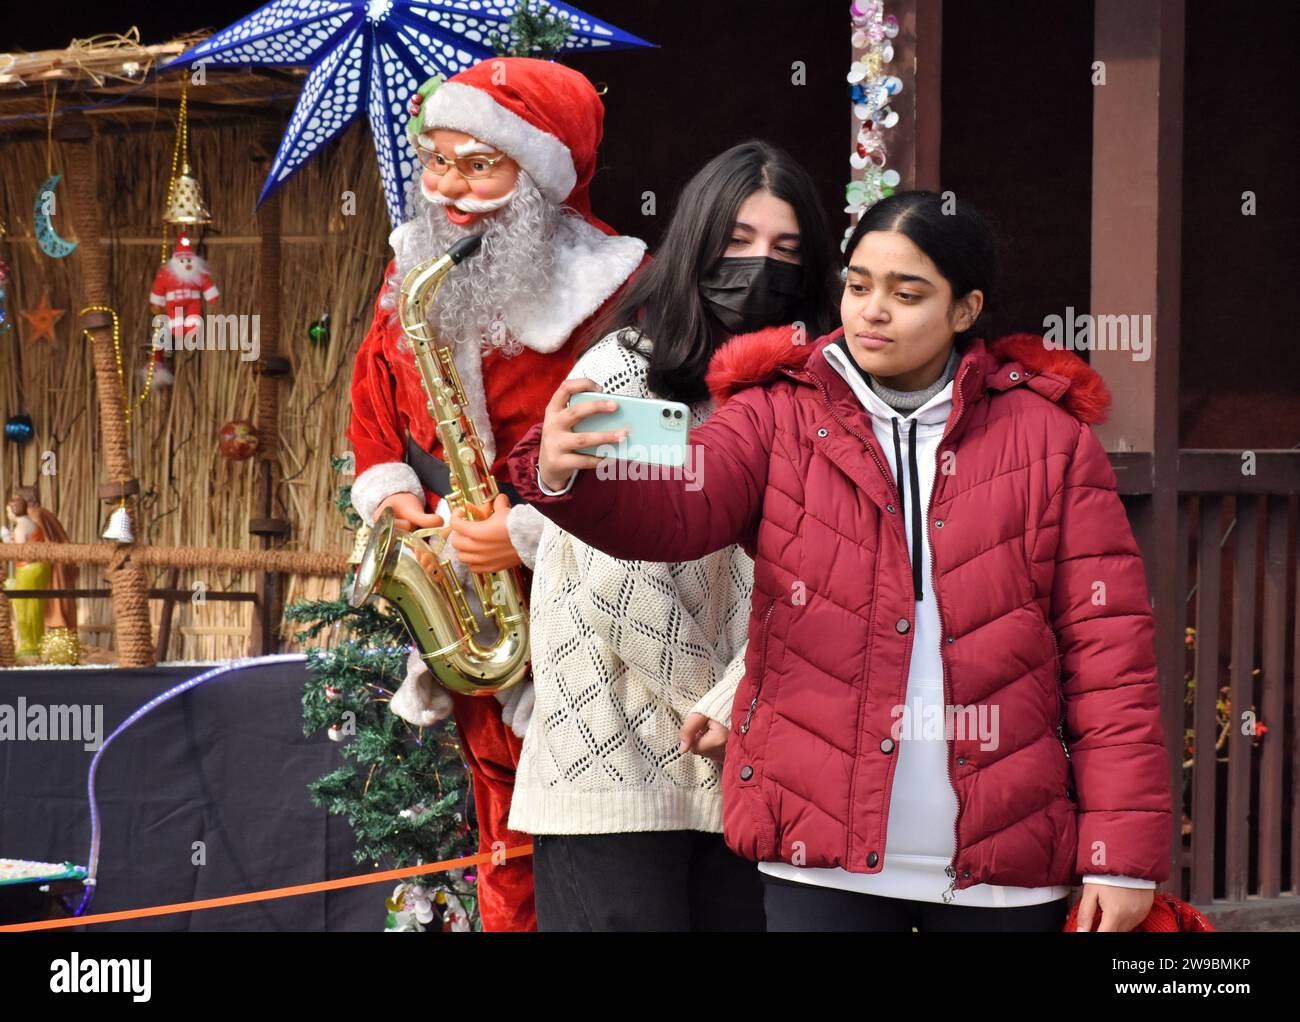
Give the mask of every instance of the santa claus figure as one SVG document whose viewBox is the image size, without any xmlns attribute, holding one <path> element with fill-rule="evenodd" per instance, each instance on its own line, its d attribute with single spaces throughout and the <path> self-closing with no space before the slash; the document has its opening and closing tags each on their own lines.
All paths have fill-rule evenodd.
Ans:
<svg viewBox="0 0 1300 1022">
<path fill-rule="evenodd" d="M 196 254 L 189 237 L 180 235 L 172 256 L 162 267 L 154 279 L 149 300 L 151 311 L 155 317 L 166 314 L 168 321 L 167 330 L 155 331 L 153 340 L 154 383 L 160 386 L 172 382 L 173 376 L 164 360 L 166 353 L 179 349 L 187 332 L 201 339 L 203 303 L 216 304 L 220 294 L 211 276 L 207 262 Z"/>
<path fill-rule="evenodd" d="M 574 365 L 578 343 L 646 257 L 644 242 L 618 234 L 591 213 L 588 191 L 603 130 L 604 106 L 587 78 L 563 65 L 530 58 L 496 58 L 447 79 L 433 78 L 412 99 L 408 134 L 421 162 L 415 216 L 391 233 L 394 256 L 376 305 L 374 322 L 356 357 L 351 387 L 352 417 L 348 432 L 355 456 L 354 508 L 367 523 L 391 506 L 400 527 L 451 527 L 449 548 L 457 572 L 486 572 L 520 566 L 526 595 L 544 518 L 517 499 L 507 471 L 507 454 L 532 424 L 541 420 L 549 398 Z M 481 249 L 446 278 L 427 314 L 441 343 L 450 346 L 472 418 L 501 493 L 493 505 L 449 518 L 445 464 L 417 369 L 397 316 L 401 279 L 420 262 L 446 253 L 454 243 L 469 235 L 482 235 Z M 426 726 L 454 713 L 473 780 L 481 852 L 527 844 L 529 837 L 506 828 L 515 771 L 532 703 L 531 678 L 494 698 L 465 696 L 440 687 L 414 651 L 405 681 L 389 705 L 411 723 Z M 480 915 L 487 930 L 535 930 L 531 857 L 522 856 L 479 868 Z"/>
</svg>

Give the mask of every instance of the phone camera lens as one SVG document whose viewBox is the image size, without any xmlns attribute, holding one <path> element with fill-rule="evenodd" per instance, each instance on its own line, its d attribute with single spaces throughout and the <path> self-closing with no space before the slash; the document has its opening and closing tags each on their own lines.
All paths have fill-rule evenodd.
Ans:
<svg viewBox="0 0 1300 1022">
<path fill-rule="evenodd" d="M 683 413 L 679 410 L 674 410 L 674 418 L 681 419 Z"/>
<path fill-rule="evenodd" d="M 671 413 L 671 409 L 664 408 L 662 411 L 662 415 L 665 417 L 669 417 Z"/>
</svg>

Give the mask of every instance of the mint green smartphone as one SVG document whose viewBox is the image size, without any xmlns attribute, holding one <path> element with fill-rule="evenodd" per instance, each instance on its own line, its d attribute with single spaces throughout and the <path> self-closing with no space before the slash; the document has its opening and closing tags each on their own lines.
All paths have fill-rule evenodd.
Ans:
<svg viewBox="0 0 1300 1022">
<path fill-rule="evenodd" d="M 641 398 L 592 392 L 580 392 L 571 397 L 570 406 L 582 402 L 611 400 L 618 404 L 617 411 L 595 413 L 579 421 L 574 432 L 611 432 L 626 428 L 629 435 L 618 445 L 604 444 L 591 448 L 580 448 L 578 452 L 603 457 L 671 467 L 685 466 L 689 431 L 689 409 L 685 403 L 659 399 Z"/>
</svg>

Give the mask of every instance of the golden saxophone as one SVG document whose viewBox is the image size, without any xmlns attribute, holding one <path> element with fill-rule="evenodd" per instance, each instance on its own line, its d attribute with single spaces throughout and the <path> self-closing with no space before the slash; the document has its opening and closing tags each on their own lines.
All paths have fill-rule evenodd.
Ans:
<svg viewBox="0 0 1300 1022">
<path fill-rule="evenodd" d="M 529 632 L 521 580 L 516 569 L 470 574 L 481 608 L 496 626 L 496 637 L 485 643 L 480 638 L 484 623 L 473 614 L 453 566 L 437 552 L 438 571 L 428 574 L 415 556 L 413 545 L 439 533 L 437 529 L 400 530 L 395 528 L 392 508 L 385 508 L 376 522 L 358 566 L 349 601 L 353 607 L 361 607 L 375 594 L 383 596 L 395 607 L 420 655 L 438 681 L 450 690 L 470 695 L 490 695 L 519 683 L 528 671 Z M 434 332 L 426 317 L 426 307 L 453 268 L 477 251 L 482 239 L 476 235 L 459 241 L 446 255 L 420 263 L 404 277 L 398 315 L 411 346 L 450 475 L 452 491 L 445 499 L 453 511 L 470 503 L 489 506 L 499 493 L 475 426 L 466 409 L 466 399 L 449 348 L 437 345 Z"/>
</svg>

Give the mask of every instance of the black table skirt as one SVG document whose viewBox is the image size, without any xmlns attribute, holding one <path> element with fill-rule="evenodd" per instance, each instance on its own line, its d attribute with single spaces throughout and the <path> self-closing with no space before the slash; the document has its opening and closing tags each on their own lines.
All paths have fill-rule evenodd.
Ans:
<svg viewBox="0 0 1300 1022">
<path fill-rule="evenodd" d="M 348 823 L 313 805 L 306 785 L 342 764 L 338 747 L 323 735 L 303 736 L 300 699 L 307 676 L 305 663 L 291 662 L 249 668 L 219 676 L 156 707 L 111 742 L 100 761 L 96 786 L 101 825 L 98 889 L 88 913 L 99 913 L 235 894 L 360 874 L 374 866 L 353 861 L 354 839 Z M 87 779 L 93 753 L 77 741 L 0 740 L 0 857 L 87 865 L 91 834 Z M 94 926 L 94 930 L 382 931 L 393 882 L 324 893 Z M 22 696 L 28 705 L 103 705 L 103 739 L 140 706 L 167 689 L 210 668 L 196 665 L 130 669 L 0 669 L 0 703 L 17 709 Z M 196 865 L 195 841 L 205 844 L 206 864 Z"/>
</svg>

